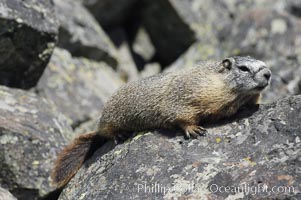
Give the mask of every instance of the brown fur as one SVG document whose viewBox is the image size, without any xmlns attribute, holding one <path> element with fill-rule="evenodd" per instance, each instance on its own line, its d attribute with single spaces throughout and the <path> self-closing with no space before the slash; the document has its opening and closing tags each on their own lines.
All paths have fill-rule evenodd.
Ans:
<svg viewBox="0 0 301 200">
<path fill-rule="evenodd" d="M 181 127 L 187 137 L 196 136 L 205 130 L 199 125 L 204 120 L 208 118 L 218 119 L 232 115 L 244 104 L 253 104 L 257 103 L 261 90 L 256 90 L 256 86 L 264 86 L 270 77 L 264 79 L 264 75 L 268 76 L 270 72 L 265 66 L 263 62 L 247 57 L 233 58 L 235 57 L 218 62 L 210 61 L 202 63 L 198 66 L 177 71 L 153 76 L 135 82 L 131 82 L 120 88 L 108 101 L 103 110 L 102 115 L 99 120 L 98 130 L 87 135 L 83 135 L 75 139 L 73 143 L 65 148 L 59 156 L 55 166 L 52 178 L 60 187 L 64 186 L 76 172 L 88 156 L 95 150 L 94 145 L 98 147 L 102 145 L 107 139 L 119 139 L 131 132 L 151 129 Z M 236 64 L 248 65 L 250 72 L 240 71 Z"/>
<path fill-rule="evenodd" d="M 105 143 L 108 139 L 100 135 L 95 131 L 80 136 L 75 139 L 71 144 L 64 148 L 62 152 L 58 155 L 53 172 L 51 177 L 58 187 L 62 187 L 68 183 L 68 182 L 74 175 L 82 165 L 85 160 L 91 155 L 98 146 Z"/>
</svg>

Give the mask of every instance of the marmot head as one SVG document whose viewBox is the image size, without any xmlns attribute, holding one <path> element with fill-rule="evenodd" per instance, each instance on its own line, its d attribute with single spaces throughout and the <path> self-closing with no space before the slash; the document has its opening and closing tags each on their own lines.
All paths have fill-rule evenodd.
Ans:
<svg viewBox="0 0 301 200">
<path fill-rule="evenodd" d="M 246 93 L 254 92 L 255 93 L 260 93 L 269 83 L 271 76 L 271 72 L 263 61 L 257 60 L 249 56 L 245 57 L 235 56 L 228 58 L 224 59 L 221 63 L 222 67 L 222 72 L 226 74 L 226 79 L 230 85 L 233 90 L 236 91 Z"/>
</svg>

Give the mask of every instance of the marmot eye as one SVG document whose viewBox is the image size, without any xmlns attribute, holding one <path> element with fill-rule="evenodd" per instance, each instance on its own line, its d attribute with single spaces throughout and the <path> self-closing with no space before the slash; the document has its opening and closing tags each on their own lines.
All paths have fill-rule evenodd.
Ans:
<svg viewBox="0 0 301 200">
<path fill-rule="evenodd" d="M 249 68 L 245 66 L 238 66 L 238 68 L 242 71 L 246 72 L 250 72 Z"/>
</svg>

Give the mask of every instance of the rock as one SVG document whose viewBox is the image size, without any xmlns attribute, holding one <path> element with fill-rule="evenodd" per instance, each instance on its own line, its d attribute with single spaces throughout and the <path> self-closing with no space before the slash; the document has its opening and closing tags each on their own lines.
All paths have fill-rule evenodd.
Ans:
<svg viewBox="0 0 301 200">
<path fill-rule="evenodd" d="M 133 52 L 142 59 L 143 59 L 144 62 L 147 62 L 151 60 L 155 55 L 155 47 L 154 47 L 148 34 L 144 28 L 142 27 L 140 27 L 137 32 L 134 39 L 132 44 Z"/>
<path fill-rule="evenodd" d="M 1 55 L 0 60 L 0 84 L 14 87 L 27 89 L 35 86 L 48 62 L 54 48 L 58 31 L 58 25 L 54 13 L 54 7 L 51 0 L 38 1 L 32 0 L 23 1 L 13 0 L 2 0 L 0 3 L 0 52 Z"/>
<path fill-rule="evenodd" d="M 56 11 L 60 24 L 59 38 L 58 45 L 60 47 L 69 50 L 73 56 L 78 57 L 84 57 L 98 61 L 103 61 L 107 62 L 110 66 L 116 67 L 117 63 L 115 56 L 115 49 L 112 43 L 109 38 L 102 29 L 94 18 L 84 6 L 80 2 L 71 0 L 54 0 Z"/>
<path fill-rule="evenodd" d="M 36 94 L 16 89 L 10 89 L 0 85 L 0 170 L 0 186 L 7 189 L 16 197 L 21 200 L 36 199 L 43 197 L 56 188 L 50 185 L 50 171 L 57 153 L 63 145 L 70 141 L 72 137 L 71 128 L 64 116 L 55 109 L 54 105 L 43 98 L 38 97 Z"/>
<path fill-rule="evenodd" d="M 219 43 L 215 42 L 210 45 L 204 44 L 201 42 L 197 42 L 195 43 L 189 47 L 189 49 L 170 65 L 163 70 L 167 72 L 195 66 L 198 62 L 205 60 L 213 60 L 222 59 L 229 56 L 226 52 L 222 52 L 215 44 Z"/>
<path fill-rule="evenodd" d="M 241 0 L 230 1 L 191 0 L 190 2 L 178 0 L 170 0 L 168 1 L 155 1 L 152 3 L 148 3 L 152 6 L 143 15 L 146 19 L 145 25 L 150 34 L 152 40 L 159 54 L 162 53 L 174 55 L 173 49 L 181 49 L 181 53 L 178 54 L 171 59 L 173 68 L 180 68 L 183 66 L 190 66 L 200 60 L 217 59 L 234 54 L 230 48 L 225 51 L 222 42 L 227 39 L 232 30 L 234 21 L 251 8 L 259 7 L 272 1 L 239 1 Z M 196 40 L 193 44 L 188 42 L 185 49 L 183 44 L 180 48 L 175 46 L 185 39 L 192 41 Z M 190 34 L 184 35 L 182 29 L 188 29 Z M 154 41 L 158 41 L 163 44 L 159 45 Z M 184 24 L 181 28 L 180 22 Z M 184 56 L 177 58 L 181 54 Z M 166 6 L 160 5 L 164 3 Z M 177 20 L 176 24 L 173 20 Z M 165 49 L 161 48 L 165 45 Z M 159 55 L 160 59 L 163 55 Z M 156 38 L 152 37 L 154 34 Z M 176 27 L 177 23 L 179 27 Z M 174 62 L 176 58 L 178 60 Z M 229 41 L 234 43 L 234 41 Z"/>
<path fill-rule="evenodd" d="M 148 33 L 155 48 L 157 53 L 158 58 L 161 64 L 166 65 L 170 64 L 172 62 L 186 50 L 195 40 L 195 34 L 191 28 L 190 25 L 194 17 L 193 12 L 191 11 L 189 2 L 185 1 L 176 0 L 160 1 L 149 1 L 145 0 L 147 1 L 143 1 L 143 8 L 141 11 L 141 22 Z"/>
<path fill-rule="evenodd" d="M 278 11 L 278 10 L 271 8 L 261 8 L 259 9 L 253 9 L 247 12 L 234 22 L 230 36 L 225 41 L 225 46 L 236 51 L 236 54 L 249 55 L 262 59 L 274 59 L 280 57 L 294 57 L 301 52 L 300 44 L 301 44 L 300 36 L 301 30 L 299 27 L 301 23 L 301 20 L 291 16 L 283 10 Z"/>
<path fill-rule="evenodd" d="M 140 72 L 140 77 L 143 78 L 158 74 L 159 72 L 160 74 L 161 68 L 161 67 L 159 63 L 149 63 L 145 65 L 144 70 Z"/>
<path fill-rule="evenodd" d="M 117 26 L 123 24 L 134 11 L 135 4 L 139 1 L 137 0 L 117 0 L 113 1 L 109 0 L 81 0 L 83 3 L 95 17 L 99 22 L 102 26 L 109 27 Z"/>
<path fill-rule="evenodd" d="M 93 131 L 97 129 L 97 125 L 98 119 L 96 118 L 97 119 L 93 119 L 82 123 L 77 127 L 76 128 L 74 131 L 74 134 L 77 135 L 83 134 L 86 133 Z"/>
<path fill-rule="evenodd" d="M 238 42 L 237 34 L 240 34 L 240 37 L 245 38 L 247 29 L 252 29 L 253 32 L 259 31 L 255 36 L 260 36 L 259 29 L 247 25 L 248 21 L 246 18 L 247 13 L 264 8 L 272 10 L 274 9 L 276 13 L 283 12 L 285 5 L 282 5 L 284 1 L 278 0 L 273 1 L 269 0 L 263 1 L 242 1 L 238 0 L 230 1 L 219 1 L 197 0 L 192 0 L 190 4 L 193 17 L 189 18 L 189 22 L 191 29 L 195 32 L 197 40 L 194 44 L 189 47 L 185 53 L 170 65 L 167 69 L 167 71 L 177 69 L 184 67 L 190 67 L 198 61 L 212 59 L 221 59 L 229 56 L 241 54 L 249 54 L 259 58 L 264 58 L 261 56 L 257 57 L 257 55 L 262 55 L 262 51 L 268 52 L 264 50 L 260 49 L 261 45 L 256 49 L 253 48 L 253 44 L 246 45 L 249 50 L 248 52 L 243 51 L 242 46 L 246 43 L 242 38 Z M 260 42 L 268 42 L 272 43 L 273 41 L 263 37 Z M 245 21 L 246 25 L 242 28 L 240 21 Z M 272 15 L 275 13 L 264 13 L 264 15 Z M 253 38 L 253 42 L 259 40 Z M 257 24 L 255 21 L 249 23 Z M 214 12 L 211 11 L 214 7 Z M 261 51 L 257 53 L 258 50 Z"/>
<path fill-rule="evenodd" d="M 301 108 L 301 95 L 282 99 L 272 104 L 244 109 L 232 118 L 215 124 L 207 124 L 208 135 L 194 140 L 184 140 L 182 135 L 175 136 L 172 132 L 150 133 L 137 136 L 123 144 L 119 145 L 113 150 L 103 155 L 103 150 L 99 149 L 86 164 L 79 171 L 62 192 L 59 199 L 64 200 L 84 198 L 86 199 L 198 199 L 206 197 L 210 199 L 265 199 L 269 198 L 286 199 L 299 199 L 301 195 L 299 188 L 301 180 L 301 150 L 300 118 Z M 231 188 L 230 192 L 224 192 L 227 185 Z M 258 187 L 268 189 L 261 192 L 258 191 Z M 270 191 L 279 189 L 279 193 Z M 257 194 L 253 191 L 257 189 Z M 236 186 L 236 192 L 233 191 Z"/>
<path fill-rule="evenodd" d="M 39 95 L 51 100 L 55 103 L 59 111 L 69 118 L 73 128 L 86 121 L 97 118 L 104 103 L 108 98 L 122 83 L 122 82 L 110 66 L 103 62 L 94 62 L 90 60 L 82 58 L 72 58 L 69 52 L 62 49 L 56 48 L 50 61 L 36 88 L 36 91 Z"/>
<path fill-rule="evenodd" d="M 4 189 L 0 187 L 0 199 L 3 200 L 17 200 L 10 192 L 5 189 Z"/>
</svg>

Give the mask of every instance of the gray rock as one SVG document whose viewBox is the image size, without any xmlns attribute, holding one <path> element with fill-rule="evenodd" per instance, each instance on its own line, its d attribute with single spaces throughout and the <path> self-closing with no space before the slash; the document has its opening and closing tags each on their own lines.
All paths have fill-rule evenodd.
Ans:
<svg viewBox="0 0 301 200">
<path fill-rule="evenodd" d="M 155 55 L 155 47 L 154 47 L 148 34 L 144 28 L 143 27 L 139 27 L 139 29 L 138 29 L 135 37 L 132 44 L 133 51 L 138 55 L 146 62 L 150 61 Z"/>
<path fill-rule="evenodd" d="M 79 124 L 88 120 L 97 118 L 100 110 L 107 99 L 122 83 L 122 82 L 110 66 L 103 62 L 94 62 L 90 60 L 82 58 L 72 58 L 68 51 L 56 48 L 50 61 L 36 88 L 37 93 L 42 96 L 53 101 L 57 107 L 59 111 L 69 118 L 73 128 Z"/>
<path fill-rule="evenodd" d="M 183 1 L 179 0 L 171 0 L 168 1 L 172 8 L 171 12 L 177 14 L 187 27 L 193 32 L 196 42 L 189 46 L 185 53 L 180 57 L 171 65 L 173 69 L 185 66 L 190 66 L 201 60 L 218 59 L 235 54 L 237 54 L 236 49 L 227 48 L 227 52 L 223 43 L 226 39 L 227 40 L 233 29 L 233 21 L 237 20 L 246 12 L 252 8 L 256 8 L 269 5 L 275 5 L 277 1 L 265 0 L 267 1 L 240 1 L 242 0 L 226 1 L 198 0 Z M 177 43 L 177 41 L 170 41 L 180 33 L 182 29 L 176 28 L 172 28 L 174 25 L 173 21 L 169 19 L 165 16 L 168 9 L 158 6 L 157 9 L 162 9 L 161 14 L 155 13 L 150 14 L 148 20 L 152 20 L 151 15 L 156 16 L 156 14 L 159 16 L 157 22 L 153 21 L 156 26 L 160 26 L 160 30 L 156 27 L 151 27 L 151 29 L 147 29 L 151 33 L 155 34 L 159 39 L 163 40 L 162 42 L 166 41 L 166 45 L 165 54 L 169 53 L 175 47 L 169 45 L 172 43 Z M 169 35 L 162 35 L 162 32 L 165 33 L 165 29 L 170 30 Z M 181 40 L 182 37 L 188 37 L 183 35 L 176 39 Z M 228 42 L 236 43 L 235 39 Z M 173 20 L 177 20 L 175 16 Z M 164 1 L 167 6 L 167 1 Z"/>
<path fill-rule="evenodd" d="M 132 13 L 136 11 L 134 9 L 136 2 L 137 4 L 138 0 L 113 0 L 115 1 L 109 0 L 81 0 L 83 3 L 95 17 L 99 22 L 102 26 L 110 27 L 115 26 L 117 26 L 123 24 Z"/>
<path fill-rule="evenodd" d="M 272 104 L 244 109 L 231 119 L 226 120 L 217 124 L 207 124 L 208 135 L 194 140 L 184 140 L 182 135 L 175 136 L 172 132 L 151 133 L 141 134 L 118 146 L 113 150 L 103 155 L 103 149 L 99 149 L 94 155 L 70 182 L 60 195 L 60 200 L 81 199 L 198 199 L 206 197 L 210 199 L 265 199 L 269 198 L 286 199 L 299 199 L 301 195 L 300 191 L 301 173 L 301 137 L 300 130 L 301 96 L 293 96 L 278 101 Z M 232 191 L 225 192 L 227 186 L 231 187 Z M 271 192 L 272 189 L 278 189 L 283 192 Z M 258 191 L 258 187 L 265 188 L 262 192 Z M 216 192 L 217 187 L 222 189 Z M 232 192 L 236 188 L 236 192 Z"/>
<path fill-rule="evenodd" d="M 159 63 L 149 63 L 145 65 L 143 71 L 140 72 L 140 77 L 143 78 L 158 74 L 159 73 L 161 72 L 161 67 Z"/>
<path fill-rule="evenodd" d="M 233 55 L 243 54 L 242 46 L 244 41 L 238 38 L 237 34 L 239 33 L 241 37 L 246 37 L 245 33 L 247 29 L 252 29 L 253 32 L 260 31 L 251 26 L 245 25 L 247 26 L 242 27 L 239 22 L 244 20 L 248 23 L 245 16 L 252 10 L 258 10 L 265 8 L 272 10 L 284 10 L 285 6 L 284 1 L 275 0 L 255 1 L 257 0 L 245 1 L 238 0 L 230 1 L 221 1 L 199 0 L 192 0 L 190 4 L 190 9 L 192 12 L 189 22 L 191 29 L 195 32 L 197 40 L 184 54 L 171 64 L 168 70 L 178 69 L 184 67 L 190 67 L 200 60 L 219 59 Z M 258 47 L 258 49 L 253 49 L 251 43 L 248 47 L 250 51 L 248 52 L 244 52 L 244 54 L 249 54 L 255 56 L 261 53 L 263 50 Z M 272 43 L 274 41 L 263 38 L 263 40 L 258 42 L 268 42 Z M 264 15 L 273 15 L 273 13 L 264 13 Z M 215 12 L 211 12 L 213 8 Z M 256 52 L 260 49 L 260 53 Z M 255 38 L 253 42 L 257 41 Z M 262 56 L 257 58 L 263 58 Z"/>
<path fill-rule="evenodd" d="M 31 88 L 36 84 L 48 62 L 55 45 L 58 29 L 58 25 L 54 13 L 54 7 L 51 0 L 40 1 L 32 0 L 23 1 L 13 0 L 1 0 L 0 5 L 0 68 L 0 84 L 20 88 Z"/>
<path fill-rule="evenodd" d="M 93 131 L 97 129 L 98 118 L 96 118 L 82 123 L 74 130 L 74 134 L 77 135 L 83 134 L 86 133 Z"/>
<path fill-rule="evenodd" d="M 247 12 L 234 22 L 230 36 L 225 41 L 224 45 L 228 48 L 236 51 L 236 54 L 249 55 L 254 56 L 260 59 L 274 59 L 280 57 L 296 57 L 301 51 L 301 43 L 300 39 L 301 30 L 300 28 L 301 20 L 291 16 L 283 10 L 277 10 L 276 8 L 267 8 L 253 9 Z"/>
<path fill-rule="evenodd" d="M 10 192 L 5 189 L 4 190 L 1 186 L 0 188 L 0 199 L 3 200 L 17 200 Z"/>
<path fill-rule="evenodd" d="M 57 153 L 64 145 L 72 139 L 71 128 L 64 116 L 57 111 L 54 105 L 43 98 L 38 97 L 36 94 L 16 89 L 10 89 L 0 85 L 0 170 L 0 186 L 7 189 L 15 196 L 19 199 L 38 199 L 53 191 L 55 188 L 50 185 L 50 172 Z"/>
<path fill-rule="evenodd" d="M 190 46 L 189 49 L 170 65 L 166 68 L 163 70 L 166 72 L 172 71 L 195 66 L 198 62 L 205 60 L 211 60 L 209 59 L 215 60 L 224 58 L 230 56 L 225 52 L 221 51 L 218 46 L 218 43 L 216 39 L 212 39 L 211 41 L 216 41 L 211 44 L 204 44 L 201 42 L 197 42 Z"/>
<path fill-rule="evenodd" d="M 111 66 L 116 67 L 117 63 L 115 56 L 115 49 L 109 38 L 102 29 L 94 18 L 84 6 L 79 2 L 71 0 L 54 0 L 56 11 L 60 24 L 59 38 L 58 45 L 60 47 L 69 50 L 73 56 L 80 57 L 84 57 L 95 60 L 100 61 L 104 61 L 111 65 Z"/>
</svg>

